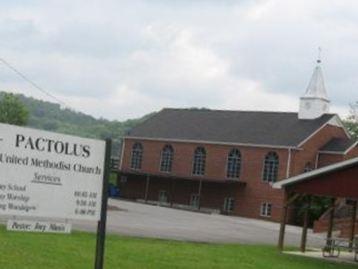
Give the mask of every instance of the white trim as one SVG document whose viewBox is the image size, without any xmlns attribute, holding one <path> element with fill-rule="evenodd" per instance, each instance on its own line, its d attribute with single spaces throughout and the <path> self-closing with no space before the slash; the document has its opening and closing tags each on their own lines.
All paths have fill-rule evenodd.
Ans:
<svg viewBox="0 0 358 269">
<path fill-rule="evenodd" d="M 315 169 L 319 168 L 318 167 L 319 159 L 319 154 L 321 153 L 317 152 L 316 154 L 315 163 Z"/>
<path fill-rule="evenodd" d="M 340 155 L 344 155 L 344 152 L 340 151 L 318 151 L 318 153 L 323 154 L 329 154 Z"/>
<path fill-rule="evenodd" d="M 125 138 L 123 138 L 122 141 L 121 155 L 120 164 L 120 170 L 122 170 L 124 156 L 125 142 Z"/>
<path fill-rule="evenodd" d="M 316 99 L 320 100 L 327 101 L 325 102 L 331 103 L 331 101 L 329 99 L 321 97 L 311 96 L 304 96 L 300 97 L 300 99 L 307 100 L 318 100 Z"/>
<path fill-rule="evenodd" d="M 286 178 L 289 178 L 290 174 L 291 162 L 292 149 L 290 148 L 289 147 L 288 152 L 287 164 L 286 173 Z"/>
<path fill-rule="evenodd" d="M 346 154 L 358 145 L 358 141 L 357 141 L 351 145 L 352 146 L 348 148 L 348 149 L 343 153 Z"/>
<path fill-rule="evenodd" d="M 260 206 L 260 216 L 262 217 L 271 218 L 272 216 L 272 203 L 268 202 L 262 202 Z M 267 214 L 268 208 L 269 205 L 270 207 L 270 213 L 269 215 Z M 264 212 L 265 211 L 263 215 L 262 209 L 265 204 L 265 208 Z"/>
<path fill-rule="evenodd" d="M 340 168 L 344 168 L 344 167 L 356 164 L 358 165 L 358 157 L 355 158 L 340 162 L 330 165 L 305 173 L 277 182 L 272 185 L 274 189 L 280 189 L 285 186 L 288 185 L 298 182 L 303 181 L 316 176 L 336 170 Z"/>
<path fill-rule="evenodd" d="M 232 146 L 236 146 L 257 147 L 263 148 L 280 149 L 284 149 L 293 148 L 299 150 L 299 147 L 286 146 L 280 145 L 276 145 L 256 144 L 246 143 L 224 142 L 214 141 L 194 140 L 178 139 L 158 138 L 134 137 L 136 136 L 127 136 L 123 137 L 126 139 L 141 140 L 158 141 L 163 142 L 176 142 L 183 143 L 204 144 L 223 145 Z"/>
</svg>

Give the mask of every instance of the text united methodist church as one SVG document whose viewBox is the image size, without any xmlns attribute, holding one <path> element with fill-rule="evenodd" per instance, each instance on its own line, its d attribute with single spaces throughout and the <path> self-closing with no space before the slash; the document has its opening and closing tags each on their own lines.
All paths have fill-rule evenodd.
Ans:
<svg viewBox="0 0 358 269">
<path fill-rule="evenodd" d="M 132 199 L 182 208 L 211 211 L 254 218 L 262 218 L 279 221 L 284 198 L 281 190 L 272 188 L 272 183 L 329 164 L 358 156 L 358 145 L 351 138 L 338 115 L 329 113 L 330 102 L 327 96 L 319 60 L 305 94 L 300 98 L 299 113 L 283 112 L 234 111 L 199 109 L 164 109 L 133 129 L 123 138 L 123 142 L 118 183 L 123 198 Z"/>
</svg>

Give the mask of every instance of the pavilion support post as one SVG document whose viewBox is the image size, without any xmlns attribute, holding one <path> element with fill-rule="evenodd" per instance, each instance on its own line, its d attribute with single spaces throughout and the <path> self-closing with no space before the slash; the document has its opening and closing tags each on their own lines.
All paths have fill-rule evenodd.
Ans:
<svg viewBox="0 0 358 269">
<path fill-rule="evenodd" d="M 311 196 L 308 196 L 307 198 L 307 202 L 305 206 L 304 214 L 303 218 L 303 226 L 301 240 L 300 250 L 301 252 L 305 252 L 306 250 L 307 234 L 309 219 L 309 212 L 311 205 Z"/>
<path fill-rule="evenodd" d="M 284 200 L 283 204 L 284 204 L 281 217 L 280 227 L 279 234 L 278 247 L 279 251 L 282 251 L 284 247 L 284 241 L 285 231 L 288 213 L 289 205 L 293 202 L 300 196 L 299 194 L 295 194 L 295 195 L 289 198 L 286 189 L 285 191 Z"/>
<path fill-rule="evenodd" d="M 288 205 L 284 205 L 281 218 L 280 228 L 279 235 L 278 248 L 281 252 L 282 251 L 284 246 L 284 242 L 285 230 L 287 217 L 288 211 Z"/>
<path fill-rule="evenodd" d="M 148 200 L 149 185 L 150 183 L 150 176 L 147 176 L 146 179 L 145 191 L 145 195 L 144 198 L 146 204 Z"/>
<path fill-rule="evenodd" d="M 174 201 L 174 195 L 175 191 L 174 193 L 175 184 L 175 180 L 173 177 L 171 181 L 170 197 L 170 207 L 173 207 Z"/>
<path fill-rule="evenodd" d="M 357 216 L 357 201 L 353 201 L 352 207 L 351 224 L 350 230 L 350 234 L 349 241 L 350 239 L 349 246 L 350 251 L 352 251 L 354 238 L 355 234 L 356 214 Z"/>
<path fill-rule="evenodd" d="M 334 223 L 335 206 L 335 202 L 336 200 L 337 199 L 333 198 L 331 200 L 331 208 L 329 216 L 328 228 L 327 233 L 327 239 L 333 238 L 332 237 L 332 235 Z"/>
<path fill-rule="evenodd" d="M 198 210 L 200 210 L 201 206 L 201 199 L 202 185 L 202 180 L 199 181 L 198 196 Z"/>
</svg>

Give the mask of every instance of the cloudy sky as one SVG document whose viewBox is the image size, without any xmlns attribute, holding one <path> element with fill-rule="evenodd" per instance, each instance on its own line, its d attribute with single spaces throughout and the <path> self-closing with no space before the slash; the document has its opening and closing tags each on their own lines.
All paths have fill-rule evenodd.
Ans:
<svg viewBox="0 0 358 269">
<path fill-rule="evenodd" d="M 29 0 L 0 0 L 0 57 L 10 63 L 42 87 L 62 100 L 72 108 L 95 116 L 121 120 L 140 116 L 163 107 L 205 107 L 218 109 L 297 111 L 299 96 L 304 93 L 315 64 L 318 46 L 322 47 L 323 70 L 327 88 L 332 104 L 332 111 L 345 115 L 348 110 L 348 103 L 358 99 L 358 1 L 302 0 L 265 0 L 259 1 L 241 0 L 154 0 L 102 1 L 78 0 L 45 1 Z M 0 90 L 19 92 L 46 100 L 52 100 L 22 80 L 0 62 Z"/>
</svg>

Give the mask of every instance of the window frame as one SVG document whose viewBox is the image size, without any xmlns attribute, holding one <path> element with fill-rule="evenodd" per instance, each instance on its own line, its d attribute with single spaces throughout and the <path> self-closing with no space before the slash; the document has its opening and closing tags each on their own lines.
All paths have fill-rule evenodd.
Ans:
<svg viewBox="0 0 358 269">
<path fill-rule="evenodd" d="M 307 163 L 306 161 L 303 171 L 303 173 L 306 173 L 311 171 L 314 170 L 313 165 L 312 167 L 312 162 L 308 161 Z"/>
<path fill-rule="evenodd" d="M 141 142 L 135 142 L 132 146 L 131 153 L 130 168 L 134 170 L 141 170 L 142 168 L 143 158 L 144 148 Z M 140 153 L 139 157 L 134 155 L 135 146 L 139 146 L 140 148 Z M 136 161 L 134 161 L 134 157 L 137 158 L 139 158 L 139 162 L 136 158 Z M 135 164 L 137 165 L 132 165 Z"/>
<path fill-rule="evenodd" d="M 242 164 L 242 155 L 240 150 L 236 148 L 232 148 L 228 153 L 227 155 L 226 172 L 226 178 L 235 179 L 239 180 L 241 176 Z M 238 155 L 237 154 L 238 158 L 236 163 L 237 165 L 236 171 L 237 175 L 238 176 L 233 176 L 229 175 L 229 170 L 230 154 L 235 151 L 237 151 Z"/>
<path fill-rule="evenodd" d="M 280 164 L 279 155 L 274 151 L 269 151 L 264 157 L 263 161 L 262 176 L 262 181 L 266 183 L 274 183 L 278 180 L 279 174 L 279 170 Z M 270 180 L 265 178 L 266 172 L 265 174 L 266 168 L 266 161 L 269 155 L 273 155 L 276 156 L 277 168 L 276 174 L 274 179 Z M 272 172 L 273 171 L 269 172 L 272 173 Z M 270 170 L 272 170 L 271 168 Z"/>
<path fill-rule="evenodd" d="M 262 204 L 261 202 L 260 211 L 260 216 L 263 217 L 271 218 L 272 216 L 272 203 L 268 202 L 263 202 Z"/>
<path fill-rule="evenodd" d="M 174 158 L 174 149 L 171 144 L 166 144 L 162 149 L 160 155 L 159 171 L 165 173 L 171 173 L 172 171 L 173 164 Z M 165 149 L 169 149 L 170 151 L 170 158 L 168 162 L 168 160 L 164 160 L 163 157 L 164 151 Z M 164 167 L 170 168 L 166 170 L 161 169 Z M 162 164 L 166 161 L 166 166 Z"/>
<path fill-rule="evenodd" d="M 190 199 L 189 204 L 191 208 L 199 209 L 197 208 L 199 208 L 200 200 L 200 195 L 197 193 L 193 193 L 190 195 Z M 194 199 L 193 199 L 195 197 L 196 202 L 195 206 L 193 203 Z"/>
<path fill-rule="evenodd" d="M 224 198 L 223 211 L 229 213 L 230 213 L 234 212 L 235 206 L 235 201 L 234 197 L 230 196 L 231 197 L 226 197 Z"/>
<path fill-rule="evenodd" d="M 206 157 L 207 155 L 206 150 L 203 146 L 199 146 L 195 148 L 193 156 L 192 165 L 192 175 L 195 176 L 204 176 L 206 171 Z M 200 165 L 196 165 L 196 155 L 199 150 L 202 150 L 203 156 L 201 160 L 201 164 Z M 196 173 L 196 172 L 199 168 L 200 169 L 200 173 Z"/>
<path fill-rule="evenodd" d="M 159 190 L 158 195 L 158 203 L 162 205 L 170 203 L 169 202 L 169 196 L 167 191 L 165 190 Z M 161 201 L 162 194 L 164 194 L 166 198 L 166 201 Z"/>
</svg>

